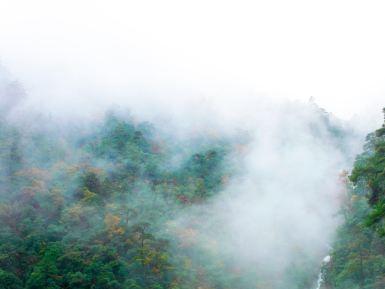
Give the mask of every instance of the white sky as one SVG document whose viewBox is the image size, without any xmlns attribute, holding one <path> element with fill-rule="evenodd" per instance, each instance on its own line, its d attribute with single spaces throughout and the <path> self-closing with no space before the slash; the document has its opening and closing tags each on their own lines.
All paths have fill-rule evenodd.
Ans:
<svg viewBox="0 0 385 289">
<path fill-rule="evenodd" d="M 385 1 L 340 1 L 336 0 L 310 1 L 251 1 L 197 0 L 191 1 L 175 0 L 106 1 L 86 0 L 71 1 L 43 0 L 0 0 L 0 58 L 3 65 L 24 84 L 30 96 L 36 101 L 44 101 L 44 106 L 69 107 L 82 106 L 91 98 L 94 105 L 107 104 L 107 100 L 118 103 L 147 100 L 170 102 L 179 100 L 186 101 L 199 98 L 225 98 L 229 104 L 239 101 L 240 96 L 249 101 L 261 96 L 306 100 L 312 95 L 320 105 L 341 117 L 347 118 L 355 114 L 374 113 L 374 118 L 381 119 L 381 107 L 385 105 Z"/>
</svg>

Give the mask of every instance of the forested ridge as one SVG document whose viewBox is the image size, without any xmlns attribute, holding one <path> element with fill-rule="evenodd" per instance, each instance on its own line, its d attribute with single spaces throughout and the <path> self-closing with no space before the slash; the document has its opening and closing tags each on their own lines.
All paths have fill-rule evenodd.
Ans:
<svg viewBox="0 0 385 289">
<path fill-rule="evenodd" d="M 78 288 L 107 289 L 113 288 L 194 289 L 256 289 L 281 288 L 310 289 L 315 286 L 319 263 L 298 251 L 298 256 L 283 275 L 274 275 L 274 268 L 266 268 L 235 262 L 234 257 L 220 251 L 221 247 L 212 240 L 206 239 L 197 220 L 192 217 L 181 224 L 178 216 L 200 205 L 207 204 L 221 192 L 238 172 L 229 158 L 247 149 L 248 135 L 242 132 L 234 137 L 198 133 L 194 139 L 186 142 L 160 132 L 151 124 L 137 121 L 130 117 L 108 113 L 104 119 L 85 128 L 44 125 L 45 120 L 35 127 L 22 125 L 2 117 L 0 121 L 0 289 Z M 324 280 L 322 287 L 333 289 L 374 289 L 385 288 L 385 177 L 385 126 L 368 135 L 364 152 L 358 156 L 351 174 L 345 178 L 348 194 L 341 210 L 344 219 L 331 250 L 331 261 L 322 268 Z M 344 147 L 344 138 L 349 132 L 330 122 L 328 114 L 320 109 L 321 128 L 318 123 L 309 123 L 310 131 L 316 135 L 325 127 L 329 138 L 338 147 Z"/>
<path fill-rule="evenodd" d="M 341 210 L 343 218 L 343 223 L 339 228 L 331 253 L 331 261 L 323 268 L 324 280 L 323 288 L 336 289 L 385 289 L 385 122 L 382 127 L 367 136 L 363 152 L 357 156 L 351 175 L 346 176 L 347 197 Z"/>
<path fill-rule="evenodd" d="M 65 133 L 55 132 L 47 133 L 38 129 L 23 129 L 2 119 L 0 123 L 0 184 L 1 194 L 0 217 L 0 289 L 30 288 L 196 288 L 205 284 L 219 288 L 224 284 L 232 284 L 234 276 L 223 275 L 212 281 L 213 272 L 218 272 L 224 268 L 221 260 L 198 262 L 194 259 L 192 250 L 186 251 L 193 239 L 194 231 L 190 228 L 183 230 L 173 225 L 172 220 L 179 211 L 204 201 L 221 189 L 229 174 L 224 163 L 229 144 L 219 139 L 202 141 L 199 152 L 182 146 L 178 149 L 185 155 L 176 166 L 169 162 L 169 152 L 164 140 L 156 140 L 153 127 L 146 123 L 138 123 L 109 114 L 103 122 L 85 133 L 75 130 Z M 173 146 L 173 153 L 179 150 Z"/>
</svg>

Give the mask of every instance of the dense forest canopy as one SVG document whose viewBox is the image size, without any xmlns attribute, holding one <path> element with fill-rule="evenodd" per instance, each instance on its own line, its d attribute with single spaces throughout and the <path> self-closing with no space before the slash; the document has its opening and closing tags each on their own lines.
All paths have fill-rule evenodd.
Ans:
<svg viewBox="0 0 385 289">
<path fill-rule="evenodd" d="M 67 129 L 26 128 L 2 118 L 0 125 L 1 196 L 0 219 L 0 283 L 2 288 L 208 288 L 289 288 L 308 288 L 313 285 L 318 269 L 318 261 L 298 251 L 298 259 L 275 281 L 273 270 L 250 264 L 242 264 L 230 254 L 225 254 L 217 239 L 210 239 L 202 228 L 216 231 L 192 212 L 190 218 L 181 222 L 179 216 L 207 203 L 221 191 L 238 172 L 230 158 L 243 151 L 249 140 L 244 134 L 234 137 L 200 136 L 189 144 L 169 141 L 157 133 L 156 128 L 148 123 L 143 123 L 109 113 L 102 122 L 92 125 L 85 130 Z M 309 128 L 316 135 L 326 128 L 334 138 L 335 146 L 341 146 L 344 130 L 332 126 L 323 111 L 319 111 L 321 118 L 325 120 L 325 126 L 320 128 L 317 123 L 310 123 Z M 176 153 L 181 155 L 179 164 L 172 163 Z"/>
<path fill-rule="evenodd" d="M 176 168 L 167 169 L 167 147 L 154 140 L 153 131 L 150 125 L 121 119 L 110 113 L 99 127 L 83 135 L 70 132 L 65 140 L 60 133 L 48 135 L 40 131 L 30 131 L 10 125 L 3 119 L 0 124 L 1 196 L 0 218 L 2 225 L 0 229 L 0 284 L 1 288 L 180 288 L 210 281 L 205 269 L 196 263 L 183 249 L 186 238 L 178 238 L 165 230 L 177 212 L 192 204 L 203 202 L 221 189 L 229 172 L 224 167 L 226 152 L 231 146 L 218 140 L 212 145 L 199 151 L 195 151 Z M 194 233 L 187 231 L 176 232 L 180 235 Z"/>
<path fill-rule="evenodd" d="M 385 55 L 385 1 L 304 1 L 144 0 L 80 0 L 0 0 L 0 289 L 385 289 L 385 118 Z"/>
<path fill-rule="evenodd" d="M 1 102 L 0 134 L 0 289 L 74 288 L 219 289 L 306 289 L 315 287 L 322 256 L 329 251 L 325 243 L 336 222 L 327 223 L 328 217 L 343 200 L 344 223 L 339 229 L 332 253 L 332 261 L 323 267 L 324 285 L 328 288 L 383 288 L 383 245 L 385 206 L 384 183 L 384 127 L 368 136 L 365 152 L 358 157 L 349 180 L 342 173 L 343 185 L 348 187 L 348 200 L 335 185 L 337 165 L 349 163 L 352 158 L 352 140 L 356 137 L 355 132 L 312 103 L 304 107 L 308 110 L 300 114 L 295 106 L 277 111 L 284 121 L 274 127 L 258 126 L 262 133 L 239 130 L 230 134 L 202 131 L 181 139 L 151 123 L 139 121 L 128 114 L 109 112 L 103 118 L 84 125 L 60 124 L 45 116 L 25 121 L 12 118 L 12 111 L 25 94 L 16 82 L 2 88 L 4 94 L 18 97 L 5 99 Z M 327 207 L 319 207 L 331 201 L 335 202 Z M 310 155 L 317 156 L 307 163 Z M 329 153 L 336 161 L 332 163 Z"/>
<path fill-rule="evenodd" d="M 348 197 L 341 211 L 345 221 L 338 231 L 336 240 L 333 245 L 331 262 L 323 268 L 325 276 L 324 288 L 341 289 L 378 289 L 385 288 L 385 229 L 384 225 L 385 211 L 385 122 L 382 127 L 367 136 L 363 152 L 357 156 L 352 172 L 346 180 L 348 188 Z"/>
</svg>

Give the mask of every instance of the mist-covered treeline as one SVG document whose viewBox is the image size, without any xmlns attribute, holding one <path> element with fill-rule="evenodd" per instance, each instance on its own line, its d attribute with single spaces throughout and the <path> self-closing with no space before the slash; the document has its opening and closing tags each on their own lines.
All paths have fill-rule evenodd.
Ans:
<svg viewBox="0 0 385 289">
<path fill-rule="evenodd" d="M 149 0 L 143 1 L 69 0 L 63 1 L 41 0 L 0 1 L 0 289 L 385 289 L 385 130 L 380 109 L 384 107 L 385 45 L 385 1 L 293 1 Z"/>
<path fill-rule="evenodd" d="M 233 137 L 207 136 L 191 137 L 190 141 L 179 142 L 157 132 L 151 124 L 136 122 L 131 118 L 109 113 L 103 120 L 81 128 L 47 124 L 48 119 L 36 120 L 38 125 L 30 126 L 2 118 L 0 124 L 0 181 L 1 195 L 0 218 L 0 288 L 224 288 L 307 288 L 313 286 L 318 268 L 318 259 L 299 251 L 284 273 L 274 269 L 268 260 L 256 264 L 239 262 L 238 257 L 222 251 L 221 238 L 204 238 L 211 226 L 194 213 L 194 208 L 201 206 L 201 210 L 210 210 L 210 200 L 223 189 L 238 172 L 229 156 L 236 159 L 236 154 L 246 149 L 249 138 L 243 134 Z M 339 147 L 344 133 L 339 127 L 330 126 L 326 113 L 318 111 Z M 309 128 L 317 135 L 319 128 L 313 124 Z M 182 221 L 180 216 L 190 216 Z"/>
<path fill-rule="evenodd" d="M 175 166 L 167 161 L 171 143 L 156 139 L 151 125 L 121 119 L 110 113 L 103 122 L 84 133 L 75 130 L 62 133 L 36 129 L 28 130 L 10 124 L 3 119 L 0 124 L 1 196 L 0 219 L 0 288 L 195 288 L 201 284 L 221 284 L 230 277 L 222 274 L 222 279 L 211 280 L 220 270 L 219 261 L 198 263 L 183 249 L 191 246 L 188 240 L 193 238 L 194 231 L 175 231 L 171 222 L 177 213 L 192 204 L 201 203 L 221 189 L 228 175 L 224 162 L 230 143 L 219 140 L 210 141 L 198 151 L 187 148 L 178 148 L 191 153 Z M 173 153 L 178 152 L 177 143 L 172 149 Z"/>
<path fill-rule="evenodd" d="M 357 156 L 351 175 L 345 177 L 348 190 L 348 194 L 341 211 L 345 222 L 340 226 L 332 249 L 331 262 L 323 269 L 325 277 L 324 287 L 336 289 L 380 289 L 385 288 L 385 229 L 384 225 L 385 217 L 385 124 L 379 129 L 367 135 L 364 152 Z"/>
<path fill-rule="evenodd" d="M 221 127 L 208 122 L 206 127 L 199 125 L 181 134 L 172 123 L 152 123 L 141 121 L 127 113 L 112 111 L 92 120 L 81 121 L 57 118 L 17 107 L 26 94 L 17 82 L 2 82 L 0 109 L 0 289 L 29 288 L 100 288 L 247 289 L 307 289 L 315 286 L 321 258 L 328 252 L 328 243 L 338 222 L 334 215 L 341 202 L 344 189 L 338 181 L 338 172 L 349 164 L 358 134 L 352 128 L 337 120 L 312 102 L 306 104 L 288 103 L 277 106 L 264 102 L 238 123 L 229 118 L 221 120 Z M 189 115 L 179 121 L 193 123 Z"/>
</svg>

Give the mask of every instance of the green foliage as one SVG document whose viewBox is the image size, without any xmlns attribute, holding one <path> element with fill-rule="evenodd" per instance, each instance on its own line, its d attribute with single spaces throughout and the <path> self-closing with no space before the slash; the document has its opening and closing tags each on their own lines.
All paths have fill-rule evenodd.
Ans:
<svg viewBox="0 0 385 289">
<path fill-rule="evenodd" d="M 192 261 L 191 256 L 179 246 L 184 240 L 166 231 L 167 224 L 173 220 L 175 213 L 197 202 L 202 202 L 220 190 L 223 177 L 230 172 L 225 170 L 225 157 L 228 144 L 220 142 L 202 151 L 190 151 L 190 155 L 177 169 L 167 170 L 170 153 L 164 141 L 155 141 L 152 127 L 148 124 L 136 124 L 131 120 L 125 120 L 112 114 L 106 117 L 105 122 L 88 133 L 70 132 L 65 136 L 41 131 L 26 131 L 1 120 L 0 125 L 0 225 L 0 288 L 9 289 L 27 288 L 32 289 L 85 288 L 100 289 L 135 288 L 139 289 L 192 288 L 208 288 L 209 284 L 216 284 L 217 288 L 234 288 L 234 286 L 225 286 L 226 281 L 216 277 L 215 281 L 198 276 L 217 276 L 223 268 L 206 266 Z M 191 263 L 193 267 L 179 266 L 183 262 Z"/>
<path fill-rule="evenodd" d="M 341 289 L 357 288 L 362 289 L 376 289 L 385 288 L 385 248 L 385 242 L 383 238 L 385 234 L 384 220 L 385 214 L 385 149 L 384 127 L 368 135 L 364 152 L 357 157 L 350 179 L 348 191 L 348 197 L 342 210 L 344 222 L 339 229 L 332 253 L 332 260 L 324 269 L 326 288 Z"/>
<path fill-rule="evenodd" d="M 21 280 L 14 275 L 14 274 L 0 269 L 0 289 L 19 289 L 23 288 Z"/>
<path fill-rule="evenodd" d="M 377 226 L 377 227 L 381 233 L 383 230 L 383 220 L 385 216 L 385 137 L 382 132 L 385 127 L 385 123 L 382 128 L 373 134 L 369 135 L 367 139 L 366 150 L 362 156 L 358 158 L 350 178 L 354 185 L 359 185 L 363 186 L 367 193 L 369 204 L 373 207 L 369 215 L 366 223 L 371 226 Z"/>
<path fill-rule="evenodd" d="M 147 123 L 139 123 L 109 113 L 103 122 L 85 130 L 70 129 L 64 133 L 56 132 L 55 128 L 34 130 L 24 129 L 0 120 L 0 289 L 42 289 L 214 289 L 265 289 L 270 288 L 289 289 L 309 289 L 314 279 L 314 264 L 299 253 L 299 257 L 281 277 L 265 274 L 264 268 L 238 264 L 234 258 L 221 252 L 221 246 L 212 240 L 205 239 L 205 233 L 195 220 L 189 220 L 190 224 L 175 224 L 177 214 L 194 209 L 195 205 L 207 202 L 222 189 L 234 172 L 227 162 L 228 155 L 234 148 L 240 152 L 245 148 L 245 137 L 238 139 L 222 139 L 217 136 L 199 138 L 191 144 L 181 143 L 156 134 L 155 129 Z M 366 242 L 372 233 L 364 231 L 362 242 L 355 244 L 353 238 L 343 241 L 352 242 L 352 253 L 344 259 L 347 267 L 340 266 L 341 272 L 334 275 L 330 273 L 330 280 L 335 277 L 343 285 L 345 275 L 354 283 L 361 278 L 357 271 L 361 263 L 357 263 L 360 252 L 367 252 Z M 362 202 L 358 202 L 349 227 L 344 229 L 352 235 L 363 230 L 359 220 L 368 209 Z M 372 262 L 378 273 L 384 268 L 383 260 L 366 258 L 363 262 Z M 338 138 L 343 133 L 328 123 L 327 130 Z M 321 134 L 322 127 L 315 124 L 314 133 Z M 381 279 L 372 281 L 381 284 Z"/>
</svg>

